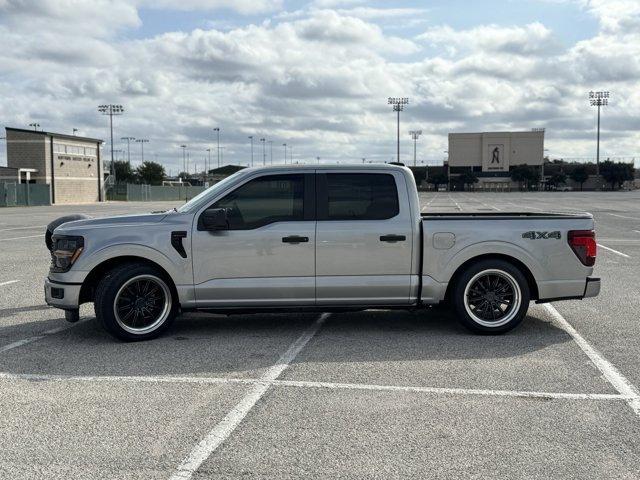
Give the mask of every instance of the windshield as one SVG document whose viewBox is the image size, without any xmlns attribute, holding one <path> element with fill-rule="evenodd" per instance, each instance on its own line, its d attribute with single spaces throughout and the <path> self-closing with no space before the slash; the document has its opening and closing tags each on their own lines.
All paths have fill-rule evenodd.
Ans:
<svg viewBox="0 0 640 480">
<path fill-rule="evenodd" d="M 180 213 L 187 213 L 199 206 L 202 201 L 208 197 L 213 197 L 221 190 L 234 181 L 240 171 L 239 171 L 214 184 L 214 185 L 202 192 L 176 210 Z"/>
</svg>

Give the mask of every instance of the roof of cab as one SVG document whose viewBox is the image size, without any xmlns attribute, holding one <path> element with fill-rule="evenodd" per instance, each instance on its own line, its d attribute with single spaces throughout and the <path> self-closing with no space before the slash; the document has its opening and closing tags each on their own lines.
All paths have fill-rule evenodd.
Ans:
<svg viewBox="0 0 640 480">
<path fill-rule="evenodd" d="M 386 169 L 393 170 L 407 168 L 407 167 L 396 165 L 380 163 L 362 164 L 352 163 L 354 164 L 299 164 L 273 165 L 249 167 L 241 171 L 279 170 L 284 170 L 297 169 L 306 170 L 347 169 L 351 170 L 356 169 Z"/>
</svg>

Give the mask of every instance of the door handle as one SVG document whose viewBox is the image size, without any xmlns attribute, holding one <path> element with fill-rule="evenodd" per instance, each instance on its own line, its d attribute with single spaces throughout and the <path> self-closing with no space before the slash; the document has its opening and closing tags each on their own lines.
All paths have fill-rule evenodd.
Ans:
<svg viewBox="0 0 640 480">
<path fill-rule="evenodd" d="M 282 240 L 283 243 L 304 243 L 309 242 L 309 238 L 304 236 L 292 235 L 291 236 L 283 237 Z"/>
<path fill-rule="evenodd" d="M 390 235 L 386 235 L 380 236 L 380 241 L 387 242 L 394 242 L 403 241 L 407 240 L 405 235 L 400 235 L 388 234 Z"/>
</svg>

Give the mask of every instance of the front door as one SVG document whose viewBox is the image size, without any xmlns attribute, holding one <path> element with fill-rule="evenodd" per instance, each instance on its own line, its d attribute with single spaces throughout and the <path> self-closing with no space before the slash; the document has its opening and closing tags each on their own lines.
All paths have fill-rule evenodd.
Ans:
<svg viewBox="0 0 640 480">
<path fill-rule="evenodd" d="M 314 175 L 299 173 L 257 175 L 241 185 L 207 208 L 226 208 L 228 212 L 229 230 L 211 232 L 198 230 L 198 221 L 194 222 L 192 239 L 194 280 L 196 300 L 198 307 L 247 307 L 299 305 L 313 305 L 315 301 L 315 218 Z"/>
<path fill-rule="evenodd" d="M 414 238 L 405 180 L 401 172 L 367 173 L 337 171 L 317 174 L 317 206 L 316 293 L 318 305 L 347 304 L 378 305 L 403 305 L 408 303 L 410 294 L 412 251 Z"/>
</svg>

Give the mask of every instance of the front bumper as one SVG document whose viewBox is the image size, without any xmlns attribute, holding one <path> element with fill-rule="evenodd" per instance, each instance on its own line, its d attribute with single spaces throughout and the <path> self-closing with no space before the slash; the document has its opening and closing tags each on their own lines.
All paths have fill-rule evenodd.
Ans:
<svg viewBox="0 0 640 480">
<path fill-rule="evenodd" d="M 586 282 L 583 298 L 595 297 L 599 295 L 601 286 L 601 282 L 600 278 L 596 277 L 587 277 Z"/>
<path fill-rule="evenodd" d="M 79 301 L 81 286 L 81 284 L 60 283 L 54 282 L 47 278 L 44 283 L 45 299 L 46 303 L 51 306 L 67 310 L 79 309 Z"/>
</svg>

